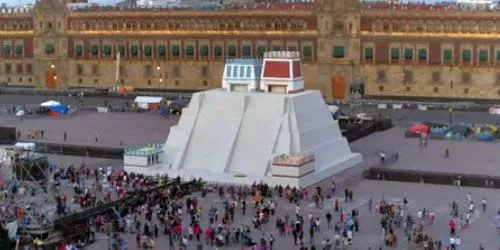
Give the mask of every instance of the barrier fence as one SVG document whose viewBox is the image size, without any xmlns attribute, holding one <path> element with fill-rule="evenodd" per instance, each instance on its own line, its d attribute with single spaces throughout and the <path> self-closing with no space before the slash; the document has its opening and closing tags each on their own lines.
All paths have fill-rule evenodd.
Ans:
<svg viewBox="0 0 500 250">
<path fill-rule="evenodd" d="M 453 185 L 488 188 L 500 188 L 500 176 L 493 176 L 469 174 L 454 173 L 436 172 L 426 171 L 410 170 L 394 169 L 372 167 L 364 171 L 363 176 L 368 179 L 394 181 L 407 182 L 422 183 L 446 185 Z"/>
</svg>

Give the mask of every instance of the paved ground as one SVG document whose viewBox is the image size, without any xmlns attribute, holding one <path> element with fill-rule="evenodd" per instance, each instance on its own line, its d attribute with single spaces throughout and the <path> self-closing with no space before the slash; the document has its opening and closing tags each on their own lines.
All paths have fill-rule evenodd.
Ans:
<svg viewBox="0 0 500 250">
<path fill-rule="evenodd" d="M 355 233 L 353 247 L 348 249 L 365 250 L 370 246 L 375 249 L 383 245 L 380 225 L 380 217 L 375 211 L 369 212 L 367 202 L 371 198 L 376 202 L 382 199 L 394 202 L 400 202 L 406 197 L 409 201 L 408 211 L 414 214 L 418 209 L 426 208 L 435 213 L 437 217 L 437 223 L 427 228 L 432 237 L 447 244 L 449 235 L 447 226 L 449 209 L 448 204 L 456 200 L 462 210 L 467 202 L 466 194 L 471 193 L 474 201 L 478 204 L 483 197 L 489 201 L 489 208 L 485 214 L 478 212 L 473 217 L 470 228 L 459 233 L 463 243 L 460 249 L 475 250 L 480 243 L 484 243 L 487 249 L 494 249 L 500 245 L 500 238 L 491 224 L 498 207 L 500 207 L 500 194 L 495 190 L 490 190 L 470 188 L 401 183 L 393 182 L 381 182 L 364 180 L 351 187 L 354 193 L 355 201 L 344 204 L 343 208 L 349 211 L 356 206 L 360 211 L 360 233 Z M 317 247 L 325 237 L 333 238 L 333 230 L 326 230 L 326 223 L 325 214 L 327 210 L 333 212 L 333 199 L 326 201 L 323 208 L 314 208 L 311 200 L 307 200 L 301 204 L 301 213 L 307 218 L 309 213 L 322 220 L 321 233 L 314 236 Z M 294 246 L 292 237 L 280 238 L 274 226 L 275 216 L 269 224 L 263 226 L 262 232 L 252 230 L 254 239 L 258 240 L 262 235 L 272 233 L 277 240 L 274 249 L 299 249 Z M 277 215 L 282 218 L 288 213 L 292 218 L 295 213 L 295 207 L 282 200 L 278 200 Z M 212 193 L 202 200 L 202 204 L 205 209 L 211 206 L 217 207 L 219 211 L 223 210 L 222 201 Z M 231 225 L 236 226 L 243 224 L 251 225 L 252 213 L 248 212 L 246 216 L 242 216 L 239 208 L 236 212 L 235 222 Z M 166 249 L 168 245 L 168 240 L 165 236 L 161 236 L 156 240 L 158 249 Z M 107 240 L 103 238 L 95 244 L 88 249 L 106 249 Z M 395 249 L 416 249 L 402 240 L 402 231 L 399 232 L 401 243 Z M 135 235 L 128 234 L 124 237 L 129 241 L 129 248 L 134 249 Z M 208 219 L 205 211 L 201 226 L 205 228 L 208 224 Z M 305 242 L 309 243 L 308 231 L 304 236 Z M 233 244 L 230 249 L 239 249 L 238 244 Z M 338 220 L 339 215 L 334 213 L 334 220 Z M 188 249 L 196 249 L 191 245 Z M 306 222 L 306 229 L 310 224 Z M 216 249 L 206 247 L 203 249 Z M 343 195 L 338 195 L 340 200 Z"/>
<path fill-rule="evenodd" d="M 406 127 L 397 126 L 389 130 L 382 132 L 378 132 L 370 136 L 361 139 L 351 144 L 353 149 L 361 152 L 379 150 L 399 152 L 399 161 L 390 166 L 391 168 L 406 169 L 415 169 L 427 171 L 464 173 L 471 174 L 479 174 L 500 176 L 500 158 L 497 156 L 500 151 L 500 144 L 497 142 L 481 142 L 470 139 L 459 141 L 438 140 L 428 139 L 428 148 L 424 149 L 420 148 L 418 139 L 413 139 L 405 138 L 404 134 Z M 450 150 L 450 158 L 445 160 L 444 156 L 445 147 Z"/>
<path fill-rule="evenodd" d="M 177 124 L 177 117 L 165 118 L 160 116 L 147 113 L 86 113 L 65 117 L 42 117 L 35 119 L 28 119 L 12 121 L 0 121 L 0 125 L 5 125 L 16 126 L 21 132 L 21 136 L 22 140 L 27 140 L 28 132 L 34 130 L 45 130 L 44 140 L 55 142 L 63 142 L 63 135 L 66 130 L 67 134 L 67 143 L 89 145 L 98 145 L 114 147 L 118 147 L 121 140 L 124 146 L 133 146 L 151 143 L 161 143 L 165 142 L 171 126 Z M 99 142 L 95 144 L 95 131 L 99 134 Z"/>
</svg>

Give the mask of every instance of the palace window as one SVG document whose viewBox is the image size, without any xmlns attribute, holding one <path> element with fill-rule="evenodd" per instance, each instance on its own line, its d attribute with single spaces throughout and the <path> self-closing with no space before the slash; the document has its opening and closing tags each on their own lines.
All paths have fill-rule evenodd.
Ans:
<svg viewBox="0 0 500 250">
<path fill-rule="evenodd" d="M 308 59 L 312 58 L 313 53 L 312 52 L 312 46 L 304 46 L 303 49 L 303 57 L 306 59 Z"/>
<path fill-rule="evenodd" d="M 125 54 L 125 46 L 123 45 L 118 45 L 117 47 L 117 51 L 119 52 L 121 56 L 124 56 Z"/>
<path fill-rule="evenodd" d="M 400 58 L 400 49 L 398 48 L 392 48 L 391 51 L 391 60 L 399 60 Z"/>
<path fill-rule="evenodd" d="M 371 61 L 372 59 L 373 61 L 373 48 L 365 48 L 364 55 L 365 60 Z"/>
<path fill-rule="evenodd" d="M 98 56 L 99 54 L 99 49 L 98 45 L 92 45 L 91 48 L 91 55 L 94 56 Z"/>
<path fill-rule="evenodd" d="M 200 56 L 204 58 L 210 57 L 209 56 L 209 49 L 208 45 L 204 45 L 200 46 Z"/>
<path fill-rule="evenodd" d="M 333 57 L 336 58 L 344 58 L 345 54 L 344 47 L 342 46 L 335 46 L 334 48 Z"/>
<path fill-rule="evenodd" d="M 470 62 L 472 57 L 472 53 L 471 50 L 467 49 L 466 50 L 462 50 L 462 61 L 466 62 Z"/>
<path fill-rule="evenodd" d="M 166 46 L 164 45 L 159 45 L 158 48 L 158 56 L 161 57 L 165 57 L 166 55 Z"/>
<path fill-rule="evenodd" d="M 54 44 L 49 43 L 45 45 L 45 51 L 46 55 L 51 55 L 55 53 L 55 48 Z M 10 46 L 9 48 L 9 56 L 10 54 Z M 5 51 L 4 49 L 4 53 L 5 55 Z"/>
<path fill-rule="evenodd" d="M 229 45 L 228 48 L 228 56 L 231 57 L 236 57 L 236 46 L 234 45 Z"/>
<path fill-rule="evenodd" d="M 21 57 L 23 54 L 23 49 L 24 49 L 23 45 L 17 45 L 15 49 L 16 56 Z"/>
<path fill-rule="evenodd" d="M 132 45 L 130 48 L 130 50 L 131 56 L 136 57 L 138 56 L 139 52 L 139 50 L 138 45 Z"/>
<path fill-rule="evenodd" d="M 257 47 L 256 51 L 256 55 L 259 57 L 263 57 L 264 52 L 267 50 L 266 46 L 261 45 Z"/>
<path fill-rule="evenodd" d="M 215 45 L 214 48 L 214 57 L 215 57 L 219 58 L 223 56 L 223 49 L 221 45 Z"/>
<path fill-rule="evenodd" d="M 446 64 L 451 64 L 453 59 L 453 53 L 452 49 L 444 49 L 443 52 L 443 62 Z"/>
<path fill-rule="evenodd" d="M 110 57 L 112 54 L 112 46 L 110 45 L 105 45 L 103 48 L 103 52 L 106 57 Z"/>
<path fill-rule="evenodd" d="M 171 56 L 174 57 L 179 57 L 180 55 L 180 46 L 178 45 L 172 45 L 171 48 Z"/>
<path fill-rule="evenodd" d="M 75 46 L 75 54 L 77 57 L 81 57 L 83 54 L 83 46 L 79 44 Z"/>
<path fill-rule="evenodd" d="M 193 57 L 195 54 L 194 46 L 192 45 L 187 45 L 186 48 L 186 56 L 189 57 Z"/>
<path fill-rule="evenodd" d="M 144 56 L 149 57 L 153 56 L 152 55 L 152 47 L 151 45 L 147 45 L 143 47 L 144 51 Z"/>
<path fill-rule="evenodd" d="M 496 55 L 495 59 L 497 64 L 500 64 L 500 50 L 496 50 Z"/>
<path fill-rule="evenodd" d="M 245 46 L 242 46 L 242 55 L 245 57 L 250 57 L 252 53 L 251 52 L 251 46 L 247 45 L 243 45 Z"/>
<path fill-rule="evenodd" d="M 404 57 L 406 61 L 410 61 L 413 60 L 413 49 L 409 48 L 406 48 L 405 50 Z"/>
<path fill-rule="evenodd" d="M 422 48 L 423 49 L 419 49 L 418 52 L 418 57 L 419 61 L 427 61 L 427 50 Z"/>
<path fill-rule="evenodd" d="M 487 50 L 480 50 L 479 53 L 479 62 L 482 63 L 487 63 L 489 58 L 489 51 Z"/>
</svg>

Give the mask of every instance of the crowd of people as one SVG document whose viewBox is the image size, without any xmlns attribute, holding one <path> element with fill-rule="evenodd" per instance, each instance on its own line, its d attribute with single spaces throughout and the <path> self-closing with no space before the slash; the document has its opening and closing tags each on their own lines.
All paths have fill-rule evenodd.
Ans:
<svg viewBox="0 0 500 250">
<path fill-rule="evenodd" d="M 461 244 L 460 232 L 467 229 L 472 218 L 478 215 L 471 194 L 467 195 L 468 207 L 461 214 L 457 201 L 450 204 L 450 238 L 446 240 L 431 236 L 429 228 L 437 222 L 436 214 L 426 207 L 412 212 L 407 198 L 397 202 L 382 200 L 374 203 L 371 197 L 365 208 L 351 205 L 356 199 L 352 190 L 344 189 L 343 198 L 335 197 L 338 188 L 334 181 L 326 192 L 319 186 L 311 188 L 298 188 L 287 186 L 270 187 L 262 182 L 247 186 L 203 184 L 201 180 L 194 182 L 192 187 L 184 190 L 179 184 L 167 186 L 168 177 L 149 177 L 114 169 L 110 166 L 93 169 L 83 165 L 65 167 L 53 165 L 49 167 L 50 179 L 57 206 L 56 219 L 120 199 L 133 197 L 133 202 L 125 203 L 81 221 L 82 237 L 68 238 L 59 245 L 59 249 L 75 249 L 92 248 L 92 243 L 106 236 L 108 249 L 116 250 L 139 249 L 156 249 L 158 241 L 168 241 L 168 249 L 202 249 L 206 247 L 249 247 L 253 249 L 275 249 L 287 239 L 300 249 L 349 249 L 360 246 L 355 243 L 363 222 L 360 210 L 379 213 L 383 240 L 362 249 L 374 249 L 399 248 L 403 246 L 429 250 L 438 249 L 458 249 Z M 20 207 L 5 202 L 23 195 L 36 196 L 44 190 L 25 189 L 21 195 L 22 184 L 13 178 L 2 183 L 2 224 L 6 224 L 9 214 L 24 224 L 30 224 L 28 211 L 19 212 Z M 486 211 L 487 203 L 484 197 L 480 202 L 482 212 Z M 43 241 L 35 238 L 34 245 L 43 245 Z M 333 205 L 328 205 L 324 200 L 333 200 Z M 216 197 L 213 202 L 206 197 Z M 312 203 L 313 212 L 307 204 Z M 129 240 L 135 236 L 135 242 Z M 178 178 L 174 183 L 181 183 Z M 282 208 L 291 207 L 290 211 Z M 330 237 L 325 237 L 325 230 Z M 245 216 L 252 218 L 246 221 Z M 64 192 L 69 187 L 70 192 Z"/>
</svg>

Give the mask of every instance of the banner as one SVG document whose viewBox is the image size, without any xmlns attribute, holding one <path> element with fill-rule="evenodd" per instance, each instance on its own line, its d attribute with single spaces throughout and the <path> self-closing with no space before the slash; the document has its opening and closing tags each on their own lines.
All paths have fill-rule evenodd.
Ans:
<svg viewBox="0 0 500 250">
<path fill-rule="evenodd" d="M 425 105 L 418 105 L 418 110 L 424 111 L 427 110 L 427 106 Z"/>
<path fill-rule="evenodd" d="M 378 104 L 377 108 L 378 106 L 378 109 L 387 109 L 387 104 Z"/>
<path fill-rule="evenodd" d="M 108 113 L 108 108 L 106 107 L 97 107 L 97 112 L 100 113 Z"/>
<path fill-rule="evenodd" d="M 493 106 L 489 108 L 489 114 L 496 115 L 500 115 L 500 106 Z"/>
<path fill-rule="evenodd" d="M 394 109 L 402 109 L 402 106 L 404 105 L 400 104 L 393 104 L 392 107 Z"/>
</svg>

